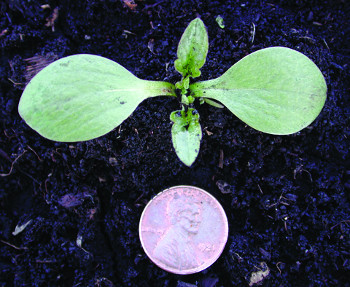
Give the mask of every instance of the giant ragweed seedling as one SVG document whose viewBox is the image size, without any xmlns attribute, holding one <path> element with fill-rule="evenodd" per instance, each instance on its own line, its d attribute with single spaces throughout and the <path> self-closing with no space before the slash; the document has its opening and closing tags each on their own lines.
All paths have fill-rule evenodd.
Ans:
<svg viewBox="0 0 350 287">
<path fill-rule="evenodd" d="M 218 78 L 206 81 L 190 82 L 201 75 L 200 69 L 205 63 L 208 51 L 208 34 L 202 21 L 198 18 L 190 23 L 182 36 L 178 47 L 175 68 L 182 76 L 181 80 L 175 84 L 159 81 L 149 81 L 140 79 L 115 62 L 100 56 L 84 54 L 74 55 L 57 60 L 38 73 L 25 88 L 19 103 L 19 113 L 29 126 L 48 139 L 65 142 L 72 142 L 90 140 L 108 133 L 127 119 L 143 100 L 157 96 L 172 96 L 180 99 L 181 109 L 172 113 L 170 118 L 173 123 L 172 130 L 172 141 L 176 152 L 181 161 L 188 166 L 192 165 L 198 154 L 202 135 L 198 112 L 195 108 L 195 100 L 199 99 L 199 103 L 206 103 L 219 107 L 225 106 L 240 119 L 250 126 L 262 132 L 279 135 L 295 133 L 307 126 L 318 116 L 325 102 L 327 88 L 323 75 L 314 63 L 306 56 L 294 50 L 283 47 L 275 47 L 263 49 L 246 56 Z"/>
</svg>

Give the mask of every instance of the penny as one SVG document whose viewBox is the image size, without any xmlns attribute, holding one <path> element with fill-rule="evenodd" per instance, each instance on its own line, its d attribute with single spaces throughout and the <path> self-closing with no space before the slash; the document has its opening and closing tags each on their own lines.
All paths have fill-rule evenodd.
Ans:
<svg viewBox="0 0 350 287">
<path fill-rule="evenodd" d="M 139 234 L 141 243 L 144 250 L 148 257 L 159 267 L 169 272 L 177 274 L 190 274 L 202 271 L 214 263 L 220 256 L 225 246 L 228 236 L 228 224 L 226 215 L 220 203 L 211 195 L 207 192 L 199 188 L 191 186 L 176 186 L 165 190 L 154 197 L 146 206 L 141 216 L 139 227 Z"/>
</svg>

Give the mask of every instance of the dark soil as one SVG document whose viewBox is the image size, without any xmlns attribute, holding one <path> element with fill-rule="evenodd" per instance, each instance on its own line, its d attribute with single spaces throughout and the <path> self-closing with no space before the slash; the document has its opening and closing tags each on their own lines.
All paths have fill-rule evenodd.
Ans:
<svg viewBox="0 0 350 287">
<path fill-rule="evenodd" d="M 251 274 L 259 270 L 264 261 L 270 271 L 261 286 L 350 286 L 350 177 L 349 140 L 350 90 L 349 1 L 272 0 L 246 1 L 141 1 L 132 9 L 119 0 L 93 1 L 50 0 L 46 1 L 5 0 L 0 2 L 0 43 L 1 47 L 0 84 L 1 122 L 0 147 L 0 286 L 248 286 Z M 324 75 L 328 86 L 328 97 L 324 108 L 316 121 L 296 135 L 276 136 L 261 133 L 247 126 L 226 109 L 219 109 L 206 105 L 197 105 L 203 130 L 201 150 L 194 165 L 190 169 L 179 161 L 172 147 L 169 114 L 180 107 L 176 99 L 163 97 L 146 100 L 120 127 L 99 139 L 78 143 L 56 143 L 43 138 L 25 124 L 18 114 L 17 107 L 24 86 L 34 72 L 25 71 L 39 59 L 26 60 L 37 55 L 49 60 L 79 53 L 97 54 L 116 61 L 142 79 L 178 81 L 181 77 L 173 68 L 178 42 L 187 24 L 197 16 L 201 17 L 208 29 L 210 44 L 207 61 L 202 70 L 202 80 L 218 77 L 245 55 L 262 48 L 273 46 L 286 46 L 302 52 L 314 61 Z M 139 218 L 147 202 L 157 193 L 173 185 L 194 185 L 207 190 L 221 202 L 228 216 L 230 230 L 227 245 L 221 257 L 208 269 L 190 276 L 181 276 L 168 273 L 155 266 L 144 253 L 138 237 Z M 226 23 L 222 30 L 214 20 L 220 14 Z M 13 234 L 15 227 L 29 223 L 17 236 Z M 40 8 L 44 4 L 49 4 L 50 8 Z"/>
</svg>

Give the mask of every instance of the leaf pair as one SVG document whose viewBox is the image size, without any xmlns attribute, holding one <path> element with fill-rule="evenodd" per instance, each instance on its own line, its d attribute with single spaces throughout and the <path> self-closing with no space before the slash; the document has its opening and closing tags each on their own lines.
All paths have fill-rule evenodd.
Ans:
<svg viewBox="0 0 350 287">
<path fill-rule="evenodd" d="M 70 142 L 89 140 L 104 135 L 122 123 L 144 99 L 157 96 L 176 96 L 176 88 L 181 90 L 183 110 L 172 113 L 171 118 L 173 122 L 172 135 L 173 144 L 178 156 L 189 167 L 197 157 L 202 134 L 199 122 L 199 116 L 191 106 L 195 98 L 199 98 L 208 103 L 220 102 L 245 123 L 262 132 L 281 135 L 295 133 L 310 124 L 319 114 L 325 102 L 327 88 L 322 73 L 312 61 L 302 54 L 289 48 L 277 47 L 262 49 L 247 56 L 234 65 L 220 77 L 212 80 L 191 83 L 190 79 L 200 76 L 200 68 L 204 65 L 208 50 L 208 36 L 203 22 L 198 18 L 191 22 L 181 38 L 178 50 L 178 58 L 175 62 L 175 66 L 182 76 L 182 80 L 175 85 L 167 82 L 141 80 L 117 63 L 99 56 L 82 54 L 63 58 L 51 64 L 38 73 L 25 88 L 19 104 L 19 112 L 26 123 L 46 138 L 57 141 Z"/>
<path fill-rule="evenodd" d="M 172 133 L 172 140 L 175 151 L 182 162 L 188 166 L 192 166 L 192 164 L 198 156 L 202 135 L 198 112 L 191 108 L 189 110 L 188 106 L 192 104 L 196 95 L 189 95 L 190 78 L 195 78 L 201 75 L 200 69 L 205 63 L 208 51 L 208 35 L 203 22 L 198 18 L 190 23 L 183 34 L 180 40 L 177 51 L 177 59 L 174 63 L 175 68 L 182 76 L 181 81 L 175 84 L 175 87 L 181 91 L 181 102 L 183 106 L 183 110 L 173 112 L 170 118 L 173 122 Z"/>
</svg>

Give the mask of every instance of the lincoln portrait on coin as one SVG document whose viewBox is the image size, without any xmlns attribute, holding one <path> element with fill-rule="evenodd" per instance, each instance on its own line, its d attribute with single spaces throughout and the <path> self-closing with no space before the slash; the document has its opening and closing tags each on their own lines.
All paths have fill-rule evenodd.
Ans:
<svg viewBox="0 0 350 287">
<path fill-rule="evenodd" d="M 168 266 L 180 270 L 196 268 L 202 264 L 202 259 L 201 252 L 193 241 L 194 238 L 198 233 L 202 217 L 202 207 L 200 202 L 196 202 L 187 196 L 181 195 L 183 196 L 176 196 L 167 204 L 167 216 L 171 226 L 168 228 L 155 247 L 153 253 L 154 257 Z"/>
</svg>

